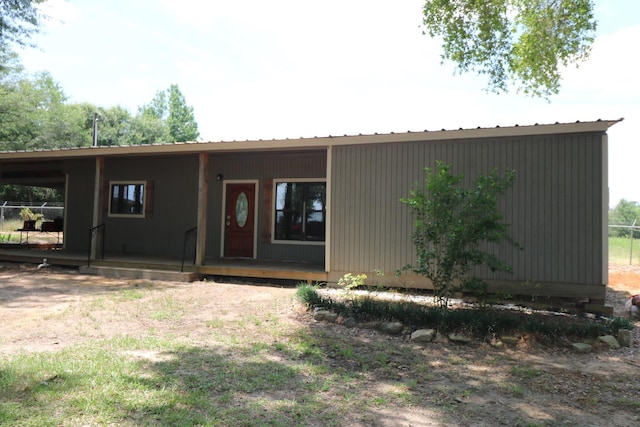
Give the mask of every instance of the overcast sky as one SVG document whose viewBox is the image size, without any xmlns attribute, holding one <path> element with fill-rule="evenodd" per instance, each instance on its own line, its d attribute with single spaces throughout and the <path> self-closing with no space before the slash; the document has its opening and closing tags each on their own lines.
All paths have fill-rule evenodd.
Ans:
<svg viewBox="0 0 640 427">
<path fill-rule="evenodd" d="M 502 126 L 625 118 L 609 130 L 610 205 L 614 207 L 621 198 L 640 201 L 640 181 L 637 171 L 640 158 L 638 127 L 640 116 L 640 79 L 638 49 L 640 42 L 640 0 L 596 0 L 596 15 L 600 26 L 589 62 L 565 71 L 561 93 L 547 101 L 514 94 L 500 95 L 486 93 L 486 80 L 472 75 L 454 75 L 453 64 L 441 65 L 439 42 L 421 34 L 421 0 L 326 0 L 322 2 L 301 0 L 246 1 L 156 0 L 49 1 L 52 18 L 35 41 L 39 48 L 20 51 L 23 63 L 29 72 L 48 70 L 73 102 L 88 102 L 107 107 L 120 105 L 135 113 L 139 106 L 149 102 L 156 92 L 176 83 L 194 110 L 203 141 L 285 138 L 337 135 Z"/>
</svg>

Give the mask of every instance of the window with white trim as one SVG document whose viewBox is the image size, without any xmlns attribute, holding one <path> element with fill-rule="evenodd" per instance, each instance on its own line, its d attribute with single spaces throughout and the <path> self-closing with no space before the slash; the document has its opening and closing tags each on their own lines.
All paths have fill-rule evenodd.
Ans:
<svg viewBox="0 0 640 427">
<path fill-rule="evenodd" d="M 145 218 L 146 181 L 115 182 L 110 182 L 109 199 L 109 216 L 132 217 Z"/>
<path fill-rule="evenodd" d="M 292 241 L 325 242 L 326 214 L 326 182 L 318 181 L 274 181 L 275 191 L 274 241 Z"/>
</svg>

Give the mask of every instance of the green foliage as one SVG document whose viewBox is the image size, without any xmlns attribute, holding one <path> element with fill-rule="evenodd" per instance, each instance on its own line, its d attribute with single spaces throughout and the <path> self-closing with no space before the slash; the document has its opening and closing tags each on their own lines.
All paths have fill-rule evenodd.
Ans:
<svg viewBox="0 0 640 427">
<path fill-rule="evenodd" d="M 25 74 L 15 53 L 0 50 L 0 57 L 6 65 L 0 68 L 0 151 L 87 147 L 92 145 L 93 139 L 94 115 L 98 117 L 98 144 L 107 146 L 161 143 L 196 140 L 199 135 L 192 108 L 188 106 L 177 85 L 172 85 L 166 92 L 159 92 L 151 103 L 144 107 L 134 116 L 127 110 L 119 106 L 105 108 L 88 103 L 70 104 L 63 90 L 48 72 L 41 72 L 32 76 Z"/>
<path fill-rule="evenodd" d="M 40 220 L 45 216 L 41 213 L 36 213 L 32 212 L 29 208 L 25 207 L 20 212 L 20 217 L 25 221 L 29 220 L 33 220 L 38 221 L 36 220 Z"/>
<path fill-rule="evenodd" d="M 451 167 L 437 160 L 435 171 L 425 167 L 426 175 L 424 188 L 416 184 L 409 197 L 400 200 L 411 208 L 414 216 L 414 230 L 412 238 L 417 254 L 416 263 L 405 267 L 429 279 L 433 284 L 436 297 L 441 306 L 446 307 L 448 300 L 454 293 L 464 291 L 483 291 L 482 281 L 470 275 L 472 267 L 482 265 L 486 266 L 492 271 L 510 271 L 510 267 L 492 253 L 482 249 L 481 244 L 488 242 L 497 244 L 507 242 L 517 247 L 516 243 L 508 236 L 508 225 L 501 222 L 502 215 L 498 207 L 498 196 L 502 195 L 512 184 L 514 179 L 514 170 L 507 171 L 502 178 L 495 169 L 488 175 L 479 175 L 471 188 L 467 189 L 462 187 L 463 175 L 453 175 L 450 171 Z"/>
<path fill-rule="evenodd" d="M 342 287 L 348 291 L 356 289 L 364 286 L 367 278 L 367 274 L 362 274 L 356 275 L 348 273 L 341 277 L 338 282 L 338 285 Z"/>
<path fill-rule="evenodd" d="M 300 283 L 297 288 L 296 295 L 299 300 L 312 307 L 319 306 L 323 301 L 318 292 L 317 291 L 317 286 L 313 286 L 305 283 Z"/>
<path fill-rule="evenodd" d="M 611 334 L 616 335 L 619 329 L 633 329 L 633 323 L 628 319 L 618 317 L 610 319 L 600 319 L 578 318 L 574 316 L 556 316 L 552 314 L 533 314 L 515 310 L 504 310 L 492 307 L 474 308 L 462 308 L 454 310 L 447 310 L 442 307 L 421 304 L 404 300 L 394 301 L 376 298 L 370 295 L 348 300 L 335 299 L 323 296 L 316 287 L 305 285 L 304 292 L 298 291 L 298 298 L 310 307 L 321 307 L 341 314 L 346 317 L 351 316 L 361 321 L 384 320 L 398 321 L 415 329 L 424 328 L 436 328 L 442 333 L 463 332 L 483 338 L 522 333 L 534 334 L 541 339 L 557 344 L 568 337 L 575 338 L 594 338 L 601 335 Z"/>
<path fill-rule="evenodd" d="M 195 141 L 199 136 L 198 126 L 195 120 L 193 107 L 187 105 L 186 100 L 177 85 L 173 84 L 165 91 L 158 91 L 151 102 L 143 107 L 139 108 L 139 115 L 143 117 L 156 119 L 166 123 L 170 142 L 180 142 Z"/>
<path fill-rule="evenodd" d="M 617 334 L 620 329 L 633 330 L 634 328 L 634 322 L 627 318 L 623 317 L 614 317 L 611 321 L 611 331 L 613 335 L 617 335 Z"/>
<path fill-rule="evenodd" d="M 13 241 L 17 241 L 18 237 L 14 235 L 11 233 L 0 233 L 0 243 L 9 243 Z"/>
<path fill-rule="evenodd" d="M 56 189 L 50 188 L 37 187 L 6 184 L 8 185 L 0 185 L 0 201 L 18 201 L 23 203 L 27 202 L 31 203 L 36 202 L 64 202 L 64 196 L 63 192 Z"/>
<path fill-rule="evenodd" d="M 626 199 L 622 199 L 613 210 L 609 212 L 609 217 L 608 219 L 609 225 L 617 225 L 632 226 L 640 217 L 640 203 L 633 201 L 627 201 Z M 625 237 L 630 237 L 630 229 L 624 228 L 610 227 L 610 236 Z M 640 237 L 640 231 L 634 231 L 634 237 Z M 637 222 L 636 225 L 640 225 Z"/>
<path fill-rule="evenodd" d="M 45 16 L 44 17 L 37 7 L 40 4 L 45 2 L 45 0 L 16 0 L 6 1 L 4 0 L 0 2 L 0 50 L 12 43 L 23 46 L 30 45 L 27 41 L 33 34 L 39 32 L 39 28 Z M 0 63 L 0 70 L 2 67 L 2 63 Z"/>
<path fill-rule="evenodd" d="M 561 79 L 560 68 L 586 60 L 594 39 L 596 24 L 593 13 L 593 0 L 426 0 L 423 9 L 423 23 L 428 34 L 432 37 L 442 37 L 443 59 L 453 61 L 460 72 L 474 71 L 487 76 L 489 80 L 488 89 L 497 93 L 508 91 L 508 82 L 513 81 L 520 91 L 531 96 L 545 97 L 558 93 Z"/>
</svg>

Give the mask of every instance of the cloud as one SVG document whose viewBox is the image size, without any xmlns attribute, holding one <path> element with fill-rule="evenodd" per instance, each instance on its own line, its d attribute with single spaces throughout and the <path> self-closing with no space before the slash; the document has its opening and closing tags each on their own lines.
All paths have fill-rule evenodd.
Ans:
<svg viewBox="0 0 640 427">
<path fill-rule="evenodd" d="M 572 67 L 566 69 L 563 73 L 563 90 L 569 92 L 581 92 L 592 99 L 605 97 L 610 98 L 615 97 L 636 102 L 640 97 L 640 84 L 637 76 L 638 68 L 636 56 L 629 51 L 630 44 L 640 39 L 640 25 L 620 29 L 614 33 L 597 37 L 593 45 L 590 58 L 578 68 Z M 585 94 L 585 88 L 589 88 L 589 92 Z"/>
</svg>

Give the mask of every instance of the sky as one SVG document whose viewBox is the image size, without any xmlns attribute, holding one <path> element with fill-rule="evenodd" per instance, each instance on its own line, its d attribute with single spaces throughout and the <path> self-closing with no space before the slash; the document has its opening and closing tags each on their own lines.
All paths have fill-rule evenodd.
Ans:
<svg viewBox="0 0 640 427">
<path fill-rule="evenodd" d="M 135 115 L 138 107 L 150 102 L 156 93 L 176 83 L 194 111 L 200 132 L 200 141 L 223 141 L 380 133 L 536 124 L 564 122 L 625 119 L 609 129 L 609 171 L 610 207 L 614 207 L 621 198 L 640 202 L 640 175 L 634 172 L 640 160 L 638 125 L 640 121 L 640 80 L 638 46 L 640 39 L 640 2 L 636 0 L 596 0 L 597 36 L 588 62 L 564 70 L 561 92 L 547 100 L 528 97 L 514 91 L 498 95 L 486 92 L 487 80 L 472 74 L 457 75 L 453 63 L 442 64 L 440 42 L 423 34 L 420 0 L 272 0 L 206 0 L 48 0 L 46 11 L 51 17 L 33 40 L 38 46 L 18 51 L 27 72 L 49 71 L 72 102 L 87 102 L 105 107 L 122 106 Z"/>
</svg>

